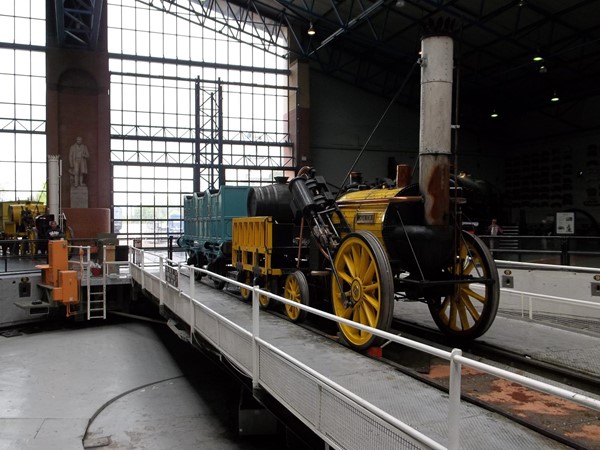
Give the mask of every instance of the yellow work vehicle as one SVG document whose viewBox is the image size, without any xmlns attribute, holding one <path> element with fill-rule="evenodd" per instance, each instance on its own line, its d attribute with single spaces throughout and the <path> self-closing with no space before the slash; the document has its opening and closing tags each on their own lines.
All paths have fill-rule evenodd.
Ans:
<svg viewBox="0 0 600 450">
<path fill-rule="evenodd" d="M 35 255 L 37 251 L 37 244 L 38 234 L 35 224 L 35 218 L 40 215 L 45 213 L 46 206 L 41 202 L 23 201 L 11 201 L 7 202 L 2 202 L 0 210 L 1 238 L 4 241 L 10 241 L 14 240 L 16 242 L 2 242 L 2 252 L 5 256 L 8 253 L 18 255 Z"/>
</svg>

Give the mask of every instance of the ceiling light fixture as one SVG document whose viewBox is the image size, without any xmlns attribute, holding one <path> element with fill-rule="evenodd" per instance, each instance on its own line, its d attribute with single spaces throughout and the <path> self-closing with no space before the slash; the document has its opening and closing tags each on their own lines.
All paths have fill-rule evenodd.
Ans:
<svg viewBox="0 0 600 450">
<path fill-rule="evenodd" d="M 555 90 L 553 94 L 553 95 L 550 100 L 552 102 L 558 102 L 559 100 L 559 98 Z"/>
<path fill-rule="evenodd" d="M 497 118 L 499 116 L 495 109 L 494 109 L 492 113 L 490 115 L 491 118 Z"/>
<path fill-rule="evenodd" d="M 316 33 L 316 31 L 311 21 L 307 32 L 307 34 L 310 36 L 314 36 Z"/>
<path fill-rule="evenodd" d="M 540 62 L 544 60 L 544 58 L 543 57 L 539 55 L 535 55 L 533 58 L 533 61 L 538 62 Z"/>
<path fill-rule="evenodd" d="M 547 73 L 547 67 L 545 65 L 541 65 L 539 68 L 539 72 L 540 74 L 544 74 Z"/>
</svg>

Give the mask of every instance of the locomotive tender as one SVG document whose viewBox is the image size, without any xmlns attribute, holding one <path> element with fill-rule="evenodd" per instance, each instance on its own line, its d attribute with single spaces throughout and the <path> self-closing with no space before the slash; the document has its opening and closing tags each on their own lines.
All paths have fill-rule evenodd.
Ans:
<svg viewBox="0 0 600 450">
<path fill-rule="evenodd" d="M 450 158 L 453 40 L 444 33 L 434 32 L 422 39 L 421 66 L 421 125 L 419 159 L 419 184 L 410 184 L 410 172 L 406 166 L 399 166 L 395 184 L 370 187 L 352 181 L 336 194 L 330 191 L 326 180 L 310 167 L 303 167 L 292 180 L 280 179 L 274 185 L 262 187 L 244 187 L 222 186 L 220 190 L 187 196 L 184 200 L 184 234 L 178 242 L 189 254 L 188 263 L 222 274 L 236 273 L 237 279 L 249 285 L 257 284 L 266 289 L 303 304 L 310 304 L 317 300 L 327 300 L 336 315 L 377 329 L 388 330 L 391 324 L 395 300 L 419 301 L 427 304 L 433 319 L 443 333 L 456 338 L 474 339 L 486 332 L 495 318 L 499 299 L 499 283 L 497 270 L 490 252 L 478 237 L 462 230 L 460 207 L 463 200 L 450 181 Z M 376 335 L 339 323 L 341 334 L 347 343 L 358 350 L 381 343 Z M 306 315 L 305 311 L 285 305 L 285 312 L 291 321 L 302 321 Z M 269 298 L 260 298 L 261 307 L 269 308 Z M 248 299 L 250 291 L 242 288 L 241 297 Z M 217 287 L 222 288 L 224 283 L 216 281 Z"/>
</svg>

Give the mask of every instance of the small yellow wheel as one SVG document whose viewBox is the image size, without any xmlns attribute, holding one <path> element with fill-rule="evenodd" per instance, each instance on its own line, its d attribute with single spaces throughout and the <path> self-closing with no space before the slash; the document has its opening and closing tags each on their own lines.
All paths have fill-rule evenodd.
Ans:
<svg viewBox="0 0 600 450">
<path fill-rule="evenodd" d="M 307 280 L 303 272 L 299 271 L 296 271 L 288 275 L 285 281 L 283 298 L 293 300 L 304 305 L 309 305 L 309 288 Z M 291 321 L 299 323 L 305 320 L 307 315 L 307 311 L 302 310 L 296 307 L 285 304 L 285 313 Z"/>
<path fill-rule="evenodd" d="M 278 294 L 279 288 L 278 279 L 277 277 L 267 278 L 265 275 L 254 280 L 254 285 L 259 285 L 262 289 L 273 293 Z M 265 310 L 269 308 L 273 302 L 272 302 L 270 297 L 261 294 L 259 297 L 259 304 L 260 308 Z"/>
<path fill-rule="evenodd" d="M 499 277 L 493 258 L 489 250 L 478 237 L 467 232 L 463 231 L 453 265 L 446 270 L 447 276 L 451 279 L 464 280 L 465 282 L 456 285 L 450 294 L 442 298 L 434 298 L 428 300 L 429 309 L 433 319 L 441 331 L 450 336 L 468 339 L 475 339 L 487 331 L 493 322 L 497 312 L 499 300 Z"/>
<path fill-rule="evenodd" d="M 246 271 L 241 271 L 238 276 L 238 281 L 243 283 L 247 285 L 251 285 L 252 280 L 250 272 Z M 249 301 L 252 297 L 252 290 L 248 288 L 244 287 L 240 287 L 240 295 L 244 301 Z"/>
<path fill-rule="evenodd" d="M 387 331 L 391 323 L 393 312 L 393 279 L 390 264 L 386 254 L 379 240 L 371 232 L 357 232 L 348 234 L 342 241 L 334 257 L 334 269 L 339 277 L 341 288 L 334 275 L 331 281 L 334 312 L 338 316 L 375 328 Z M 381 339 L 372 334 L 344 324 L 339 324 L 339 328 L 350 345 L 361 350 L 380 343 Z"/>
<path fill-rule="evenodd" d="M 269 308 L 271 303 L 271 298 L 265 295 L 261 294 L 259 296 L 259 304 L 260 308 L 265 310 Z M 270 291 L 268 284 L 269 284 L 265 279 L 265 281 L 264 285 L 260 284 L 261 289 L 265 290 Z"/>
</svg>

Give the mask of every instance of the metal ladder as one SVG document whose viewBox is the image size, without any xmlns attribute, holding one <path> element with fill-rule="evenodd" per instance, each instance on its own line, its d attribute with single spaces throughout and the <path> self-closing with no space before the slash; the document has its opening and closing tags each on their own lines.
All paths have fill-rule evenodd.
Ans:
<svg viewBox="0 0 600 450">
<path fill-rule="evenodd" d="M 87 320 L 98 319 L 106 319 L 106 276 L 104 273 L 103 277 L 103 281 L 102 285 L 88 285 L 87 314 Z"/>
<path fill-rule="evenodd" d="M 104 253 L 102 268 L 102 284 L 92 284 L 90 275 L 89 266 L 87 272 L 87 320 L 98 319 L 106 319 L 107 312 L 106 309 L 106 280 L 108 267 L 106 263 L 106 257 Z M 90 260 L 88 254 L 88 266 Z"/>
<path fill-rule="evenodd" d="M 82 301 L 78 302 L 76 310 L 73 310 L 72 305 L 68 305 L 67 310 L 67 316 L 83 314 L 87 314 L 87 320 L 96 319 L 106 319 L 107 314 L 106 307 L 106 273 L 107 267 L 105 263 L 103 266 L 102 284 L 92 284 L 90 264 L 91 260 L 90 253 L 90 246 L 86 247 L 79 247 L 79 261 L 74 261 L 80 274 L 79 278 L 82 285 L 85 281 L 86 289 L 86 307 L 84 311 Z"/>
</svg>

